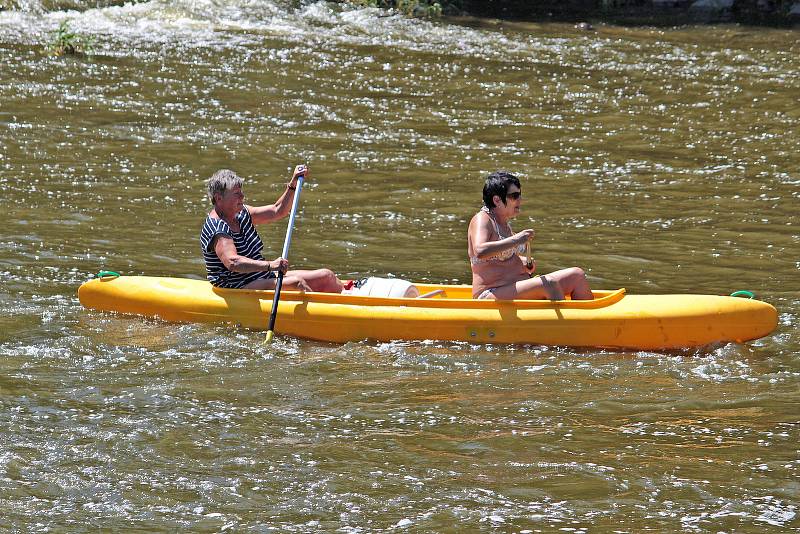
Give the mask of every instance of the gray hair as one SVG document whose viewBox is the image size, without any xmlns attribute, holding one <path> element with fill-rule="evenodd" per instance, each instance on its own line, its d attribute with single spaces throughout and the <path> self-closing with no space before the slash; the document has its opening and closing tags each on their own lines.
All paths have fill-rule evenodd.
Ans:
<svg viewBox="0 0 800 534">
<path fill-rule="evenodd" d="M 207 190 L 207 194 L 213 205 L 214 203 L 214 195 L 217 193 L 224 195 L 226 191 L 238 186 L 241 187 L 243 183 L 243 179 L 237 175 L 234 171 L 227 169 L 223 169 L 216 171 L 206 183 Z"/>
</svg>

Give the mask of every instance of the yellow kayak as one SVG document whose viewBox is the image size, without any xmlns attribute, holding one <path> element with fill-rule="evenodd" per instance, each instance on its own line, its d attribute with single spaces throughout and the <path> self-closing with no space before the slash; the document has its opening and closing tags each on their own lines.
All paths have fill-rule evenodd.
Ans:
<svg viewBox="0 0 800 534">
<path fill-rule="evenodd" d="M 594 292 L 595 299 L 586 301 L 517 300 L 513 301 L 473 300 L 470 286 L 415 284 L 421 294 L 433 294 L 426 298 L 396 298 L 282 291 L 275 331 L 279 334 L 338 343 L 368 339 L 381 341 L 400 340 L 442 340 L 481 343 L 510 343 L 638 349 L 671 349 L 695 347 L 724 342 L 742 342 L 766 336 L 777 326 L 777 311 L 771 304 L 752 299 L 724 296 L 681 294 L 655 295 L 627 295 L 624 289 Z M 216 288 L 206 281 L 164 277 L 120 276 L 93 279 L 81 285 L 78 291 L 80 301 L 85 308 L 161 318 L 168 321 L 233 323 L 249 328 L 266 329 L 273 299 L 273 291 Z"/>
</svg>

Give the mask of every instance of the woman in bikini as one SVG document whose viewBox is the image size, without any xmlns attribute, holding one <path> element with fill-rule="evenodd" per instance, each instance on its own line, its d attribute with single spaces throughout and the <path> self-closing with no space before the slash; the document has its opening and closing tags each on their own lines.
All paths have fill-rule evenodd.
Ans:
<svg viewBox="0 0 800 534">
<path fill-rule="evenodd" d="M 514 234 L 508 221 L 520 214 L 521 198 L 521 186 L 517 177 L 505 171 L 497 171 L 487 177 L 483 190 L 484 207 L 471 219 L 468 234 L 468 251 L 473 277 L 473 298 L 506 300 L 517 299 L 539 299 L 562 300 L 567 296 L 575 300 L 591 300 L 593 296 L 583 270 L 577 267 L 573 267 L 534 277 L 535 262 L 527 265 L 525 256 L 528 243 L 534 236 L 534 229 L 527 229 Z"/>
</svg>

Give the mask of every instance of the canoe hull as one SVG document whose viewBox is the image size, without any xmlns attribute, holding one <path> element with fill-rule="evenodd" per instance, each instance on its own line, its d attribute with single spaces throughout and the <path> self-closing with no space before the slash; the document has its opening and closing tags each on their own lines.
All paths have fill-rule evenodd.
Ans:
<svg viewBox="0 0 800 534">
<path fill-rule="evenodd" d="M 728 342 L 742 342 L 766 336 L 777 326 L 777 312 L 771 305 L 757 300 L 709 295 L 625 295 L 624 290 L 596 292 L 596 301 L 476 301 L 469 298 L 470 286 L 442 286 L 418 284 L 422 293 L 435 289 L 443 289 L 444 293 L 432 299 L 408 299 L 361 297 L 316 293 L 282 292 L 275 331 L 280 334 L 339 343 L 369 339 L 381 341 L 400 340 L 438 340 L 483 343 L 514 343 L 635 349 L 679 349 Z M 95 279 L 82 284 L 78 292 L 81 303 L 87 308 L 153 317 L 180 322 L 220 322 L 237 324 L 248 328 L 265 329 L 272 305 L 273 291 L 230 290 L 215 288 L 205 281 L 174 278 L 124 276 L 117 278 Z"/>
</svg>

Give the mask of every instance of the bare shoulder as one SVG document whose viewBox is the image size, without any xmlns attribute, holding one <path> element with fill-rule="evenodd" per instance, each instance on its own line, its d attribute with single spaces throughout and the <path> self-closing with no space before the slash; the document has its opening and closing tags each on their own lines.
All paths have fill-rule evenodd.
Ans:
<svg viewBox="0 0 800 534">
<path fill-rule="evenodd" d="M 480 228 L 485 227 L 490 225 L 490 219 L 488 215 L 482 210 L 476 213 L 470 220 L 470 228 Z"/>
<path fill-rule="evenodd" d="M 481 222 L 484 222 L 488 220 L 488 216 L 487 215 L 483 210 L 480 210 L 472 216 L 470 224 Z"/>
</svg>

